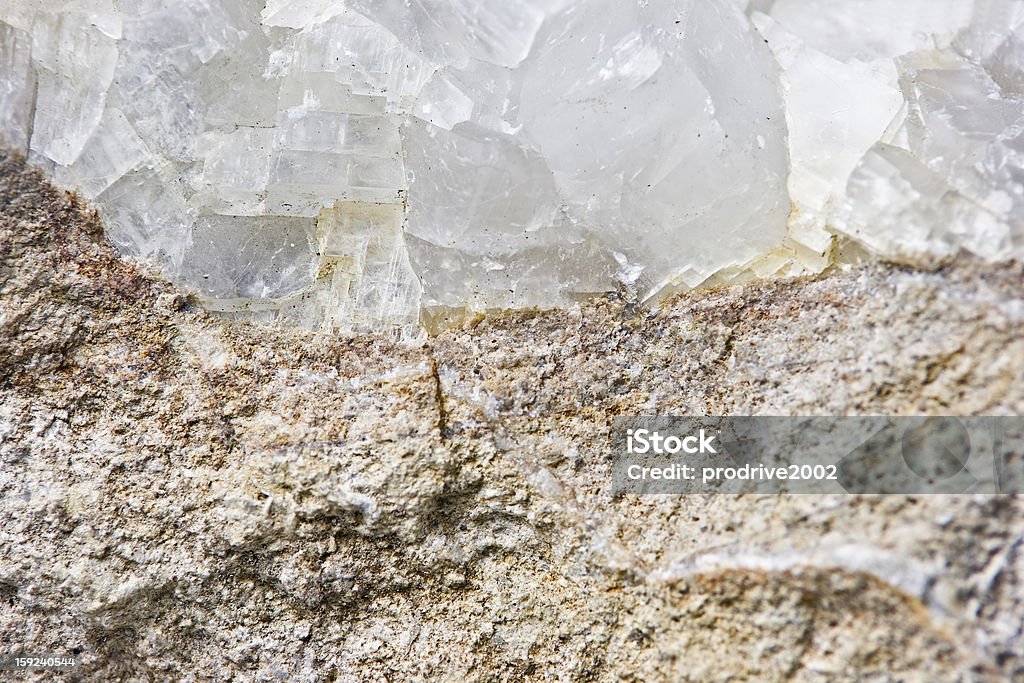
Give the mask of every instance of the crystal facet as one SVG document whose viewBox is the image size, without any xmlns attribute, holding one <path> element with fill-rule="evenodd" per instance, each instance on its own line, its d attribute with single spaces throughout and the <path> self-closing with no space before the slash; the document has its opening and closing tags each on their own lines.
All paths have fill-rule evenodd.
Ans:
<svg viewBox="0 0 1024 683">
<path fill-rule="evenodd" d="M 36 80 L 31 61 L 31 35 L 6 23 L 0 23 L 0 134 L 9 146 L 22 152 L 27 151 L 34 113 L 35 87 Z"/>
</svg>

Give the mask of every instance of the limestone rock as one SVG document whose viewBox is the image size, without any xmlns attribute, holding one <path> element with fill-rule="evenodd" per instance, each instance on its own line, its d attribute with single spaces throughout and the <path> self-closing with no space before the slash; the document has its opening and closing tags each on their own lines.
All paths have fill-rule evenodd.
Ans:
<svg viewBox="0 0 1024 683">
<path fill-rule="evenodd" d="M 615 297 L 549 312 L 528 311 L 481 318 L 431 339 L 404 344 L 376 335 L 351 336 L 269 328 L 210 316 L 185 292 L 119 258 L 104 240 L 98 219 L 9 156 L 0 157 L 0 601 L 0 641 L 9 650 L 79 654 L 84 667 L 70 676 L 81 681 L 186 680 L 587 680 L 1006 681 L 1024 677 L 1024 511 L 1019 498 L 975 496 L 613 496 L 607 433 L 612 416 L 634 414 L 1021 414 L 1024 410 L 1024 274 L 1019 264 L 996 268 L 971 260 L 930 273 L 873 264 L 811 279 L 777 280 L 691 293 L 666 301 L 656 315 Z"/>
</svg>

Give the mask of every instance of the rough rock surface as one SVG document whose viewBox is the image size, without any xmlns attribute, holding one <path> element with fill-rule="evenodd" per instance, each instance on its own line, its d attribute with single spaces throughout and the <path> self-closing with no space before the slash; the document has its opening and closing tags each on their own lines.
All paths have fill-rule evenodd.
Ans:
<svg viewBox="0 0 1024 683">
<path fill-rule="evenodd" d="M 1024 678 L 1024 503 L 1013 497 L 888 496 L 613 497 L 607 439 L 612 416 L 623 414 L 1019 414 L 1024 412 L 1024 268 L 962 264 L 930 273 L 874 264 L 832 272 L 818 279 L 763 282 L 684 295 L 652 313 L 609 299 L 558 312 L 527 312 L 483 318 L 419 344 L 277 330 L 211 318 L 188 297 L 137 265 L 118 259 L 94 217 L 12 157 L 0 163 L 0 636 L 4 651 L 80 653 L 86 664 L 62 680 L 399 681 L 1007 680 Z"/>
</svg>

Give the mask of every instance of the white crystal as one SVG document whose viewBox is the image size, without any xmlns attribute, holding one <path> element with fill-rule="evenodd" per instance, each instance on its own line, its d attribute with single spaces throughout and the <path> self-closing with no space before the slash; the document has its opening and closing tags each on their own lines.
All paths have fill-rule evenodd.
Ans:
<svg viewBox="0 0 1024 683">
<path fill-rule="evenodd" d="M 825 254 L 833 237 L 827 229 L 830 203 L 843 195 L 847 181 L 862 156 L 884 133 L 904 103 L 896 83 L 895 70 L 890 74 L 883 60 L 844 62 L 811 46 L 774 18 L 756 13 L 753 20 L 770 45 L 783 70 L 783 84 L 789 135 L 788 141 L 792 168 L 788 183 L 789 190 L 795 209 L 790 218 L 790 233 L 792 238 L 812 251 Z"/>
<path fill-rule="evenodd" d="M 96 131 L 103 116 L 107 92 L 113 79 L 118 53 L 116 42 L 120 35 L 119 21 L 82 9 L 75 9 L 57 14 L 41 15 L 32 29 L 36 38 L 32 54 L 37 80 L 37 95 L 30 150 L 42 163 L 68 166 L 75 162 L 83 148 Z"/>
<path fill-rule="evenodd" d="M 266 213 L 266 197 L 274 146 L 275 131 L 271 128 L 240 126 L 230 131 L 211 131 L 201 135 L 198 156 L 202 161 L 202 173 L 193 184 L 196 193 L 192 198 L 193 205 L 210 213 L 232 216 L 257 216 Z"/>
<path fill-rule="evenodd" d="M 73 163 L 55 168 L 54 175 L 58 182 L 68 187 L 74 187 L 89 197 L 98 197 L 115 182 L 130 172 L 146 165 L 151 159 L 144 144 L 121 111 L 113 107 L 107 107 L 94 135 L 90 137 Z"/>
<path fill-rule="evenodd" d="M 741 265 L 782 242 L 788 211 L 783 114 L 777 88 L 777 69 L 761 40 L 735 7 L 699 2 L 622 3 L 613 0 L 584 2 L 451 3 L 438 0 L 412 5 L 397 0 L 356 5 L 437 64 L 440 70 L 423 91 L 414 118 L 403 129 L 410 178 L 408 230 L 414 262 L 424 285 L 425 306 L 447 308 L 563 303 L 585 294 L 608 289 L 615 276 L 627 280 L 614 255 L 642 267 L 639 296 L 648 298 L 664 290 L 697 285 L 722 268 Z"/>
<path fill-rule="evenodd" d="M 130 253 L 162 259 L 174 277 L 192 286 L 217 310 L 274 310 L 308 324 L 353 327 L 407 324 L 418 316 L 422 282 L 426 305 L 442 310 L 559 303 L 626 283 L 643 296 L 703 281 L 723 267 L 737 267 L 783 240 L 786 218 L 784 129 L 773 61 L 739 9 L 696 2 L 426 2 L 413 7 L 397 1 L 346 5 L 325 0 L 199 0 L 181 5 L 145 0 L 115 9 L 108 0 L 50 4 L 20 0 L 1 16 L 31 29 L 36 44 L 31 73 L 4 82 L 23 93 L 26 75 L 41 79 L 32 152 L 62 182 L 94 198 L 106 215 L 112 239 Z M 317 240 L 289 237 L 298 225 Z M 273 234 L 292 246 L 273 249 Z"/>
<path fill-rule="evenodd" d="M 1012 87 L 1024 69 L 1024 53 L 1014 50 L 1024 23 L 1024 12 L 1018 12 L 1008 34 L 1005 27 L 979 23 L 988 13 L 982 10 L 949 48 L 917 51 L 898 57 L 899 83 L 906 102 L 906 112 L 890 145 L 881 142 L 870 149 L 850 179 L 846 197 L 835 214 L 836 225 L 887 256 L 916 262 L 951 256 L 961 249 L 990 260 L 1024 258 L 1024 97 Z M 885 186 L 904 188 L 902 196 L 877 201 Z M 1003 33 L 1001 42 L 990 40 L 995 29 Z M 970 49 L 985 42 L 991 42 L 986 48 Z"/>
<path fill-rule="evenodd" d="M 929 47 L 947 45 L 971 20 L 976 4 L 984 4 L 987 0 L 882 0 L 775 0 L 770 7 L 771 16 L 801 38 L 812 49 L 846 63 L 856 60 L 866 62 L 878 59 L 885 61 L 909 52 Z"/>
<path fill-rule="evenodd" d="M 821 248 L 835 229 L 854 237 L 884 257 L 914 261 L 951 257 L 961 248 L 988 259 L 1024 258 L 1024 227 L 1020 208 L 1022 150 L 1019 142 L 1024 107 L 1017 81 L 1024 68 L 1024 52 L 1018 49 L 1024 5 L 1003 0 L 907 0 L 898 4 L 885 0 L 853 0 L 841 4 L 819 0 L 779 0 L 762 6 L 752 19 L 768 40 L 783 69 L 792 164 L 789 186 L 795 208 L 790 227 L 793 239 L 812 248 Z"/>
<path fill-rule="evenodd" d="M 140 166 L 122 175 L 94 199 L 103 210 L 108 237 L 127 254 L 152 258 L 165 265 L 170 273 L 176 276 L 180 271 L 185 253 L 189 246 L 191 224 L 195 217 L 194 211 L 190 211 L 181 183 L 175 177 L 169 165 L 158 166 Z M 232 258 L 230 252 L 221 255 L 226 261 Z"/>
<path fill-rule="evenodd" d="M 236 299 L 282 299 L 300 294 L 312 285 L 315 276 L 316 225 L 313 219 L 278 217 L 205 216 L 193 223 L 190 245 L 185 262 L 185 274 L 188 280 L 197 284 L 201 294 L 211 299 L 231 300 Z M 225 260 L 224 254 L 236 255 L 237 261 Z M 249 267 L 238 268 L 243 262 Z"/>
<path fill-rule="evenodd" d="M 22 152 L 27 152 L 34 111 L 35 87 L 35 74 L 31 66 L 31 38 L 29 34 L 6 23 L 0 22 L 0 138 L 7 146 Z"/>
<path fill-rule="evenodd" d="M 459 310 L 559 304 L 620 286 L 641 300 L 747 273 L 759 275 L 823 269 L 838 232 L 886 257 L 913 260 L 949 257 L 963 249 L 989 259 L 1024 258 L 1024 3 L 1007 0 L 732 0 L 724 3 L 689 0 L 192 0 L 180 4 L 159 0 L 8 0 L 0 9 L 0 135 L 67 187 L 78 189 L 102 210 L 110 237 L 125 253 L 159 260 L 175 280 L 197 290 L 207 307 L 231 315 L 324 328 L 414 330 Z"/>
</svg>

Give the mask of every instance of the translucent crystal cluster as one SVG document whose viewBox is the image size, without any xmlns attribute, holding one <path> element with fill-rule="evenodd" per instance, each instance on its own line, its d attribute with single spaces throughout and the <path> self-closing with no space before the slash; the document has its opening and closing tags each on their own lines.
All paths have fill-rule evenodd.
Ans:
<svg viewBox="0 0 1024 683">
<path fill-rule="evenodd" d="M 176 279 L 198 289 L 208 307 L 228 314 L 354 329 L 416 324 L 421 312 L 561 303 L 623 286 L 641 297 L 700 283 L 724 267 L 740 266 L 784 240 L 788 210 L 785 134 L 777 65 L 741 10 L 731 3 L 514 0 L 345 3 L 338 0 L 139 0 L 135 2 L 13 0 L 0 9 L 4 136 L 65 185 L 78 189 L 104 211 L 111 238 L 128 253 L 159 259 Z"/>
<path fill-rule="evenodd" d="M 777 0 L 753 9 L 752 21 L 765 36 L 782 67 L 792 164 L 789 186 L 795 209 L 790 228 L 794 240 L 820 249 L 835 231 L 851 236 L 881 256 L 911 262 L 927 262 L 950 257 L 963 250 L 988 259 L 1024 258 L 1024 3 L 1011 0 L 803 0 Z"/>
<path fill-rule="evenodd" d="M 293 2 L 267 4 L 240 0 L 31 2 L 18 0 L 0 10 L 0 56 L 3 60 L 2 130 L 8 143 L 27 148 L 31 160 L 49 170 L 60 183 L 80 191 L 103 211 L 111 239 L 130 254 L 158 259 L 173 278 L 196 289 L 209 309 L 264 320 L 280 319 L 306 326 L 357 329 L 418 326 L 420 290 L 402 235 L 407 185 L 399 127 L 431 69 L 384 29 L 339 3 Z"/>
<path fill-rule="evenodd" d="M 766 47 L 734 5 L 696 1 L 656 2 L 518 0 L 513 2 L 357 0 L 354 5 L 438 67 L 419 99 L 415 115 L 404 129 L 411 178 L 407 230 L 428 306 L 459 307 L 469 292 L 486 306 L 565 301 L 575 293 L 606 291 L 616 278 L 645 298 L 669 288 L 695 286 L 725 267 L 743 264 L 782 242 L 787 218 L 785 129 L 775 66 Z"/>
<path fill-rule="evenodd" d="M 386 0 L 8 0 L 0 8 L 0 137 L 102 210 L 111 239 L 126 253 L 158 260 L 176 281 L 196 289 L 207 307 L 227 315 L 328 329 L 418 329 L 463 310 L 560 304 L 619 287 L 640 301 L 737 275 L 820 270 L 830 262 L 837 233 L 892 259 L 929 260 L 966 250 L 989 259 L 1024 258 L 1024 8 L 1017 0 Z"/>
</svg>

